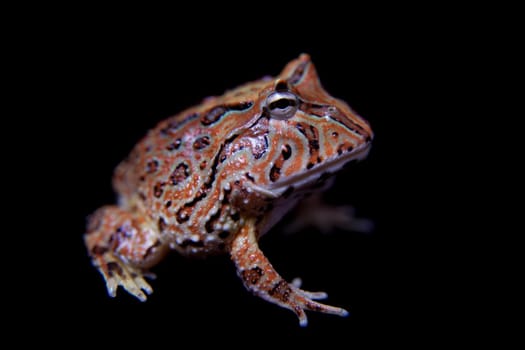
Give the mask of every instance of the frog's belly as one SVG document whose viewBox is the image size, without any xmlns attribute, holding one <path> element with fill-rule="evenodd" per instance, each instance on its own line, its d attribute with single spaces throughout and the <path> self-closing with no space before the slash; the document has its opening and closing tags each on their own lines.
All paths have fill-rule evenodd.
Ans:
<svg viewBox="0 0 525 350">
<path fill-rule="evenodd" d="M 193 224 L 188 225 L 180 224 L 172 224 L 167 231 L 162 233 L 163 240 L 169 244 L 170 248 L 187 257 L 204 257 L 210 255 L 216 255 L 226 253 L 236 233 L 242 225 L 242 221 L 233 221 L 226 211 L 222 211 L 222 215 L 216 218 L 216 222 L 212 225 L 206 220 L 198 220 Z"/>
<path fill-rule="evenodd" d="M 195 241 L 190 239 L 185 239 L 181 241 L 173 241 L 169 244 L 170 248 L 187 257 L 203 258 L 207 256 L 219 255 L 226 253 L 231 239 L 221 239 L 212 241 L 200 240 Z"/>
</svg>

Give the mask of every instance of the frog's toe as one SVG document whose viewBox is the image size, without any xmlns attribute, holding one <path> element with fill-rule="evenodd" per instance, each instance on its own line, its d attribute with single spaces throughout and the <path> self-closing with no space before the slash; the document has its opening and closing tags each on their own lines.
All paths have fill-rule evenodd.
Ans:
<svg viewBox="0 0 525 350">
<path fill-rule="evenodd" d="M 153 292 L 152 288 L 144 278 L 144 276 L 149 277 L 154 275 L 149 273 L 143 274 L 141 269 L 127 265 L 116 257 L 110 254 L 105 254 L 107 255 L 95 257 L 93 260 L 94 265 L 99 269 L 105 280 L 108 293 L 111 297 L 115 297 L 118 287 L 121 286 L 129 293 L 137 298 L 141 301 L 147 301 L 147 296 Z"/>
<path fill-rule="evenodd" d="M 291 285 L 296 288 L 298 293 L 302 295 L 306 298 L 314 300 L 322 300 L 327 298 L 328 294 L 327 293 L 318 291 L 319 292 L 313 292 L 307 291 L 300 289 L 300 288 L 302 284 L 302 279 L 298 277 L 296 277 L 291 281 Z"/>
<path fill-rule="evenodd" d="M 295 289 L 295 295 L 293 299 L 290 304 L 285 306 L 293 311 L 299 319 L 300 326 L 304 327 L 308 325 L 308 320 L 305 311 L 306 310 L 314 311 L 324 313 L 336 315 L 343 317 L 350 315 L 348 311 L 342 308 L 320 303 L 313 300 L 318 299 L 315 294 L 319 293 L 323 295 L 323 298 L 326 297 L 326 293 L 320 292 L 316 292 L 312 293 L 301 290 Z"/>
<path fill-rule="evenodd" d="M 306 291 L 300 288 L 302 284 L 302 280 L 299 278 L 294 278 L 290 284 L 292 289 L 297 295 L 295 306 L 291 308 L 296 314 L 299 319 L 299 324 L 303 327 L 307 326 L 308 321 L 304 310 L 308 310 L 338 315 L 344 317 L 348 316 L 349 312 L 345 309 L 316 302 L 315 300 L 327 299 L 328 295 L 327 293 L 318 291 L 314 292 Z"/>
</svg>

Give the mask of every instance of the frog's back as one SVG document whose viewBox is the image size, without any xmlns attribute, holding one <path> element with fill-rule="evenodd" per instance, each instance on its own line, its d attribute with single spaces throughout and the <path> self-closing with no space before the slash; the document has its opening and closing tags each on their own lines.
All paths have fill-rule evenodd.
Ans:
<svg viewBox="0 0 525 350">
<path fill-rule="evenodd" d="M 190 108 L 157 124 L 133 149 L 127 158 L 116 168 L 113 180 L 115 190 L 119 194 L 122 205 L 131 206 L 141 203 L 152 216 L 163 207 L 169 207 L 193 199 L 213 172 L 213 160 L 221 150 L 225 140 L 255 116 L 254 105 L 261 87 L 267 84 L 267 79 L 261 79 L 228 91 L 222 96 L 206 98 L 200 105 Z M 235 114 L 235 118 L 223 118 L 227 115 Z"/>
</svg>

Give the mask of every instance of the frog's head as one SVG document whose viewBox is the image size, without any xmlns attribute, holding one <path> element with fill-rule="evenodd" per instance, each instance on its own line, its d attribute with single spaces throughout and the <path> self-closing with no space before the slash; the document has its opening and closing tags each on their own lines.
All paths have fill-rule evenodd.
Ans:
<svg viewBox="0 0 525 350">
<path fill-rule="evenodd" d="M 221 145 L 213 148 L 220 151 L 215 158 L 219 166 L 224 167 L 223 173 L 235 178 L 235 183 L 244 183 L 241 187 L 252 188 L 250 192 L 243 192 L 239 198 L 243 203 L 252 201 L 249 195 L 278 198 L 291 188 L 295 189 L 306 188 L 310 185 L 318 183 L 339 170 L 350 161 L 362 159 L 367 155 L 373 135 L 370 125 L 359 116 L 344 102 L 329 95 L 322 87 L 313 64 L 308 55 L 302 54 L 296 59 L 290 62 L 276 78 L 267 77 L 231 90 L 221 97 L 207 100 L 210 110 L 203 115 L 202 124 L 211 126 L 217 134 L 226 135 L 220 139 Z"/>
<path fill-rule="evenodd" d="M 361 159 L 367 155 L 373 135 L 370 125 L 352 110 L 346 103 L 329 95 L 322 87 L 313 64 L 308 55 L 302 54 L 299 58 L 289 63 L 284 69 L 281 74 L 271 81 L 271 86 L 262 92 L 264 114 L 268 117 L 269 143 L 272 150 L 266 171 L 265 182 L 270 190 L 280 192 L 292 186 L 296 188 L 310 184 L 337 171 L 352 160 Z"/>
</svg>

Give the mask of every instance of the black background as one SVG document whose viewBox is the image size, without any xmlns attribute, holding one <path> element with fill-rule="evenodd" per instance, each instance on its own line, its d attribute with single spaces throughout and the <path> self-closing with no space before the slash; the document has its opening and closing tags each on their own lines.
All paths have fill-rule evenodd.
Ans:
<svg viewBox="0 0 525 350">
<path fill-rule="evenodd" d="M 223 345 L 238 343 L 247 345 L 284 338 L 295 344 L 313 341 L 335 344 L 414 342 L 416 335 L 425 341 L 440 341 L 435 332 L 436 319 L 451 317 L 451 306 L 442 300 L 449 292 L 439 283 L 441 266 L 450 256 L 440 256 L 444 237 L 434 221 L 425 218 L 435 209 L 428 199 L 436 189 L 426 178 L 435 145 L 424 141 L 432 136 L 427 121 L 438 107 L 426 101 L 434 82 L 441 79 L 451 50 L 441 50 L 439 34 L 432 32 L 413 34 L 420 22 L 394 23 L 379 29 L 374 23 L 347 23 L 334 20 L 321 29 L 289 31 L 283 25 L 263 26 L 243 39 L 238 35 L 246 25 L 197 34 L 192 26 L 164 27 L 158 33 L 130 27 L 99 27 L 99 23 L 83 22 L 68 36 L 52 34 L 41 39 L 34 51 L 39 53 L 35 90 L 45 93 L 43 107 L 51 113 L 32 125 L 32 130 L 45 135 L 45 142 L 34 145 L 35 153 L 44 148 L 49 156 L 30 177 L 46 174 L 50 201 L 39 202 L 42 213 L 46 211 L 42 246 L 38 246 L 36 284 L 43 287 L 29 289 L 27 300 L 39 305 L 23 314 L 22 325 L 55 329 L 44 336 L 59 342 L 65 330 L 85 342 L 98 343 L 102 334 L 118 343 L 128 341 L 167 342 L 192 341 Z M 300 275 L 307 290 L 325 290 L 329 296 L 327 303 L 349 309 L 350 316 L 345 318 L 308 312 L 310 326 L 301 329 L 294 314 L 251 295 L 244 289 L 228 256 L 199 260 L 188 260 L 173 254 L 153 269 L 159 278 L 151 283 L 155 291 L 144 304 L 119 289 L 117 299 L 108 298 L 102 277 L 91 265 L 82 241 L 87 216 L 102 205 L 116 202 L 111 186 L 112 171 L 146 131 L 161 120 L 201 101 L 205 96 L 222 94 L 225 90 L 266 75 L 277 75 L 287 62 L 303 52 L 310 53 L 326 91 L 346 101 L 371 124 L 376 136 L 368 159 L 342 172 L 333 188 L 325 194 L 329 203 L 355 206 L 358 215 L 373 220 L 377 228 L 370 234 L 337 231 L 325 236 L 312 229 L 292 236 L 281 235 L 278 227 L 261 239 L 260 246 L 279 273 L 289 280 Z M 449 334 L 456 330 L 440 325 L 439 332 Z M 50 204 L 59 199 L 61 206 Z"/>
</svg>

